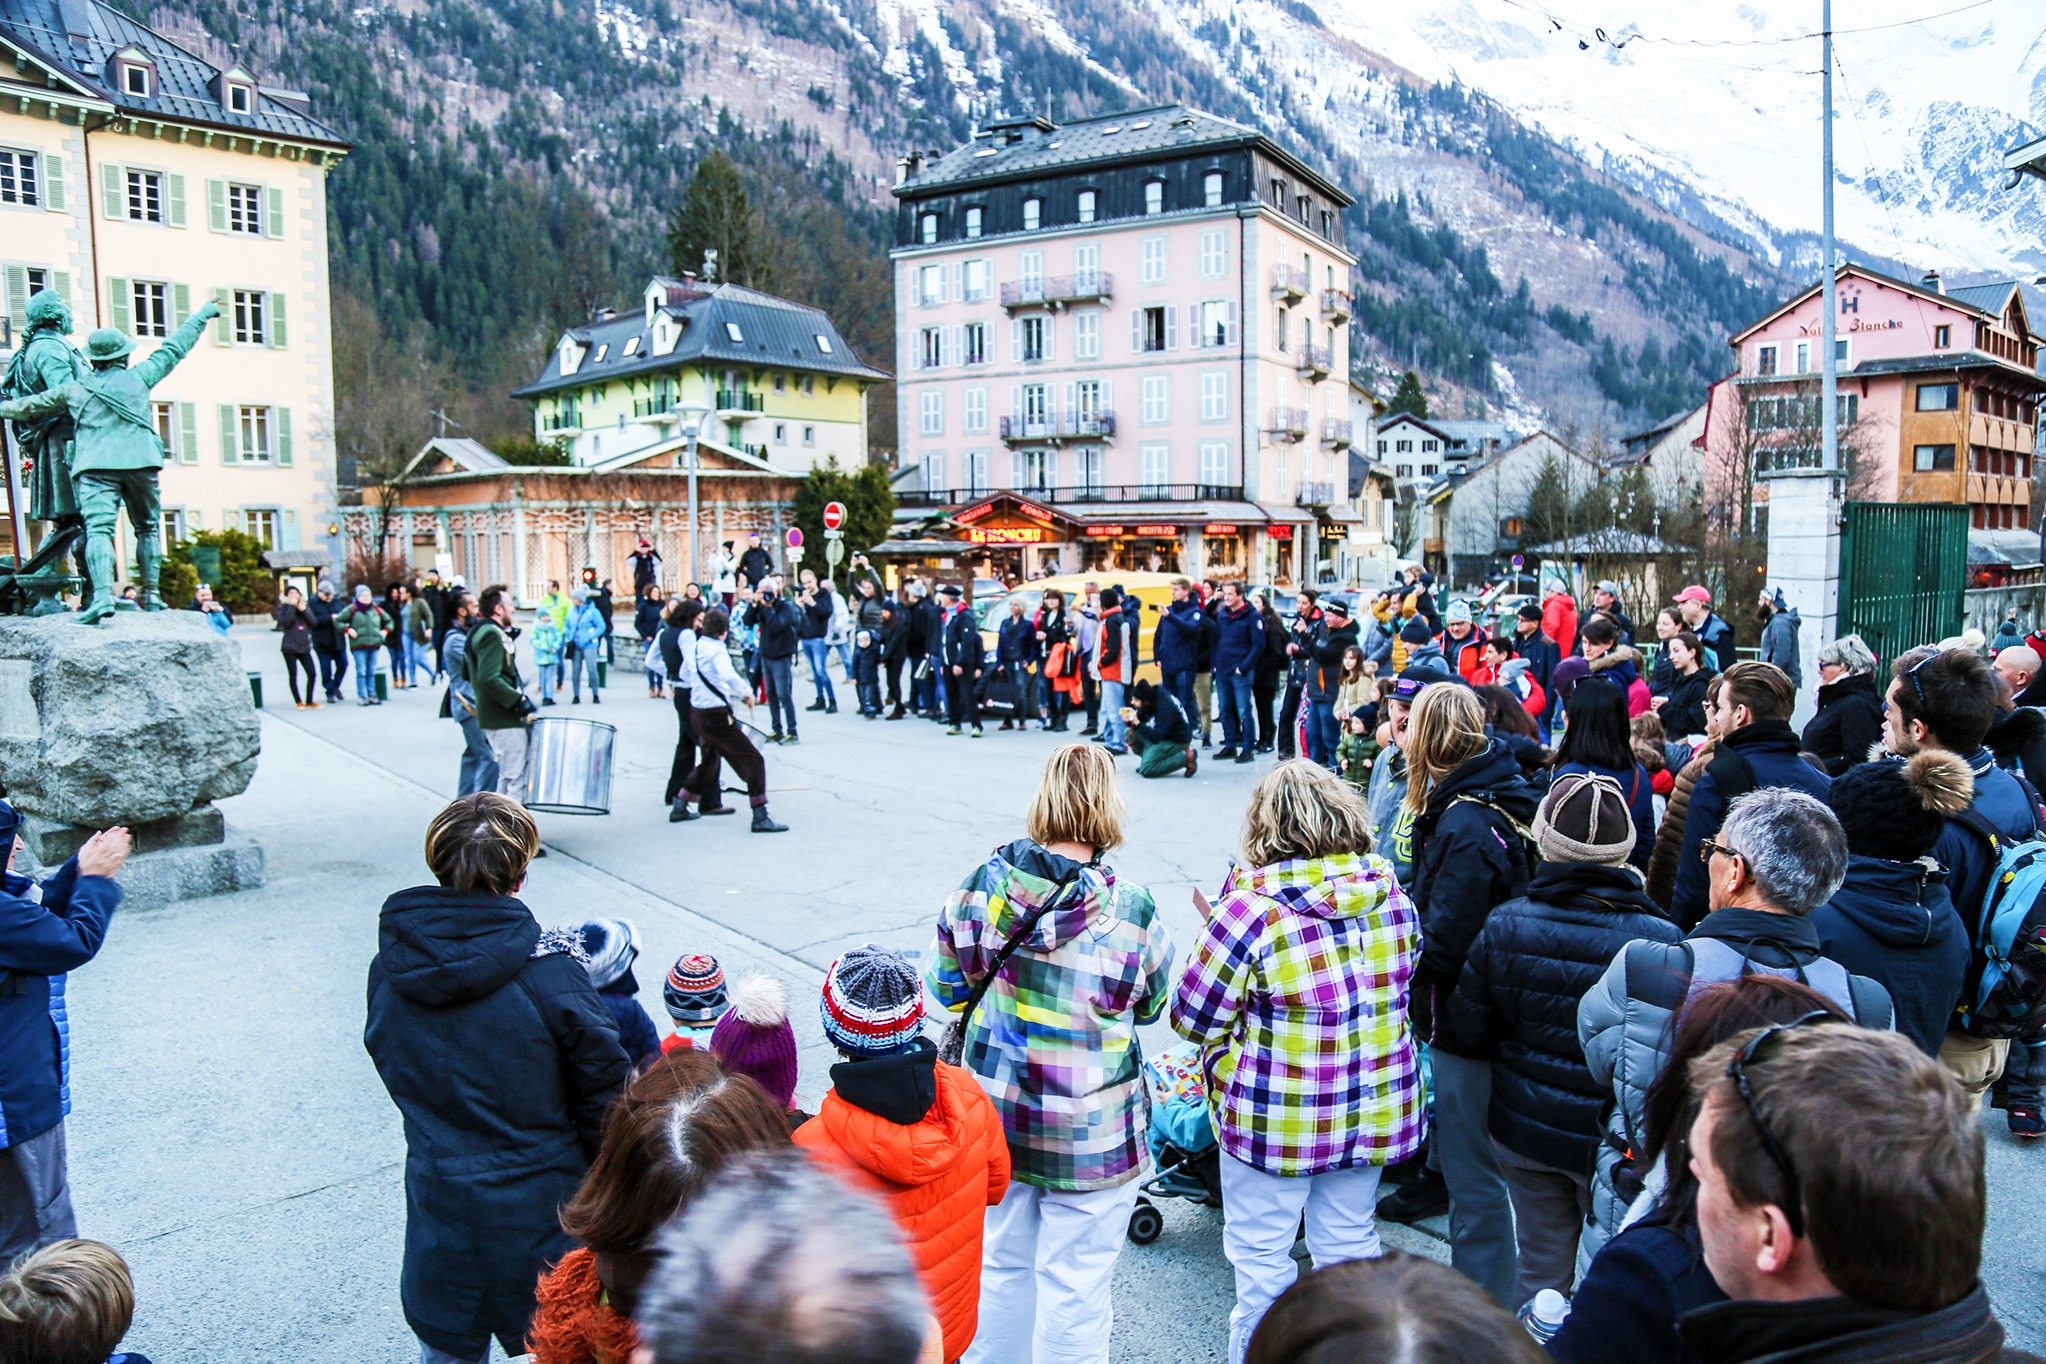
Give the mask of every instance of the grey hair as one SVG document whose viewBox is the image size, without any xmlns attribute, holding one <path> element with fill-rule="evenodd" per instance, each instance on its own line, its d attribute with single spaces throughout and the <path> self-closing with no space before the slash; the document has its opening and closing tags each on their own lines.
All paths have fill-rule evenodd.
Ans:
<svg viewBox="0 0 2046 1364">
<path fill-rule="evenodd" d="M 1872 673 L 1878 664 L 1874 653 L 1857 633 L 1840 637 L 1820 649 L 1818 656 L 1819 666 L 1831 664 L 1845 667 L 1850 674 Z"/>
<path fill-rule="evenodd" d="M 1741 855 L 1766 902 L 1785 913 L 1802 917 L 1828 901 L 1844 880 L 1847 862 L 1847 840 L 1838 819 L 1828 807 L 1810 795 L 1788 788 L 1765 788 L 1740 796 L 1730 805 L 1716 841 Z"/>
<path fill-rule="evenodd" d="M 733 1164 L 659 1235 L 663 1256 L 644 1289 L 636 1322 L 657 1364 L 742 1364 L 771 1359 L 780 1364 L 915 1364 L 931 1317 L 918 1278 L 892 1217 L 877 1201 L 820 1171 L 802 1152 L 760 1152 Z"/>
</svg>

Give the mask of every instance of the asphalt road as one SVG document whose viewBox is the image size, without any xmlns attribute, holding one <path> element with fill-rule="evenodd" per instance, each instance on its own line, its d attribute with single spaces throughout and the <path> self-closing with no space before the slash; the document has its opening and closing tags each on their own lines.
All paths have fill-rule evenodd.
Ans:
<svg viewBox="0 0 2046 1364">
<path fill-rule="evenodd" d="M 223 804 L 232 831 L 265 845 L 270 880 L 264 890 L 119 915 L 99 960 L 72 977 L 72 1178 L 83 1232 L 119 1245 L 138 1274 L 138 1316 L 126 1347 L 161 1360 L 397 1361 L 418 1358 L 396 1292 L 403 1226 L 402 1128 L 361 1045 L 365 973 L 384 896 L 429 879 L 419 851 L 426 821 L 453 792 L 461 736 L 438 712 L 439 688 L 396 693 L 384 707 L 293 710 L 272 634 L 237 627 L 247 662 L 265 673 L 264 754 L 250 791 Z M 753 836 L 742 817 L 670 827 L 660 802 L 676 725 L 669 702 L 648 700 L 639 669 L 628 661 L 603 703 L 553 710 L 618 726 L 612 815 L 539 817 L 550 856 L 536 864 L 522 896 L 546 926 L 602 915 L 633 919 L 643 936 L 642 1000 L 658 1022 L 660 975 L 679 952 L 713 950 L 730 973 L 766 969 L 790 982 L 802 1062 L 801 1095 L 815 1100 L 831 1062 L 812 1001 L 833 956 L 863 942 L 921 950 L 948 892 L 994 847 L 1015 838 L 1051 737 L 1035 733 L 952 738 L 928 722 L 862 722 L 842 684 L 840 715 L 803 714 L 802 744 L 768 751 L 771 808 L 792 832 Z M 1115 1358 L 1129 1364 L 1221 1360 L 1233 1287 L 1214 1210 L 1173 1201 L 1156 1244 L 1127 1247 L 1117 1271 Z M 1198 926 L 1190 888 L 1216 886 L 1237 843 L 1247 791 L 1262 765 L 1205 764 L 1193 780 L 1127 781 L 1130 843 L 1111 857 L 1120 874 L 1151 887 L 1182 951 Z M 2046 1150 L 2019 1148 L 1989 1115 L 1991 1218 L 1984 1273 L 2017 1346 L 2046 1349 L 2046 1236 L 2025 1209 L 2042 1206 Z M 1443 1258 L 1439 1224 L 1430 1230 L 1382 1227 L 1388 1244 Z M 1162 1025 L 1144 1040 L 1155 1049 L 1173 1040 Z"/>
</svg>

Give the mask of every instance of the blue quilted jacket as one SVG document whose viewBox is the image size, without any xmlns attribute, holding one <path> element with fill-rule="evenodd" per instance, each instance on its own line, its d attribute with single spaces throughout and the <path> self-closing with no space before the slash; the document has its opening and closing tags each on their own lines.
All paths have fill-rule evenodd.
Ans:
<svg viewBox="0 0 2046 1364">
<path fill-rule="evenodd" d="M 39 901 L 29 878 L 9 871 L 0 875 L 0 1149 L 35 1138 L 56 1125 L 70 1110 L 68 1083 L 69 1037 L 65 998 L 66 973 L 93 960 L 100 948 L 122 892 L 110 878 L 80 875 L 75 857 L 40 887 Z"/>
</svg>

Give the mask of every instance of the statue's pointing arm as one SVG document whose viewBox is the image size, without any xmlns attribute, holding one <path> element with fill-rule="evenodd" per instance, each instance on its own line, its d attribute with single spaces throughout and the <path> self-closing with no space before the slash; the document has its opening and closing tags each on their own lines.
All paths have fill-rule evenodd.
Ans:
<svg viewBox="0 0 2046 1364">
<path fill-rule="evenodd" d="M 209 301 L 173 333 L 157 350 L 134 368 L 146 386 L 153 388 L 186 356 L 202 334 L 206 325 L 221 314 L 217 303 Z"/>
</svg>

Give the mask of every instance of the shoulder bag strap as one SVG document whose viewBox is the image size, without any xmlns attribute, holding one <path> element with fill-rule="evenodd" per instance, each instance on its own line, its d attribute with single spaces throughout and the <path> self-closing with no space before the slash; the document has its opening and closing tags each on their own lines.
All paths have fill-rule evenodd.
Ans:
<svg viewBox="0 0 2046 1364">
<path fill-rule="evenodd" d="M 1065 876 L 1040 908 L 1028 916 L 1011 934 L 994 956 L 985 975 L 972 988 L 966 1003 L 959 1015 L 947 1028 L 940 1047 L 940 1059 L 947 1064 L 960 1065 L 967 1024 L 995 980 L 1038 923 L 1057 906 L 1064 893 L 1078 875 L 1087 868 L 1098 864 L 1098 852 L 1095 859 L 1074 869 Z"/>
</svg>

